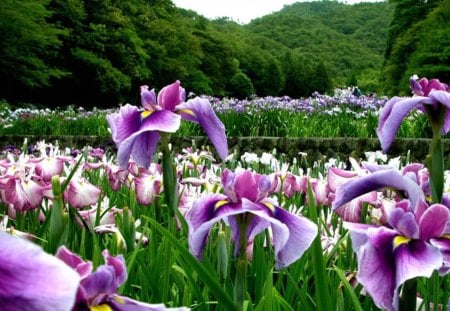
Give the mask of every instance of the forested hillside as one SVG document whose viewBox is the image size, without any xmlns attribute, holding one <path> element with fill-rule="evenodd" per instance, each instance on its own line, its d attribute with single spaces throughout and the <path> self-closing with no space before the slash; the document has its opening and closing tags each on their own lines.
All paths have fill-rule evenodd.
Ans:
<svg viewBox="0 0 450 311">
<path fill-rule="evenodd" d="M 392 6 L 387 3 L 365 3 L 350 5 L 328 1 L 323 2 L 297 3 L 286 7 L 280 12 L 258 19 L 247 26 L 252 33 L 263 35 L 287 46 L 312 64 L 323 63 L 327 70 L 328 75 L 332 78 L 334 85 L 346 85 L 358 83 L 363 89 L 375 91 L 378 85 L 379 71 L 383 62 L 383 57 L 386 46 L 387 30 L 391 20 Z"/>
<path fill-rule="evenodd" d="M 0 2 L 0 97 L 11 103 L 31 102 L 50 106 L 81 105 L 87 107 L 108 107 L 127 102 L 137 103 L 139 86 L 143 84 L 158 88 L 179 79 L 187 90 L 195 93 L 243 98 L 253 94 L 260 96 L 273 95 L 308 96 L 315 91 L 323 93 L 332 91 L 335 86 L 357 84 L 366 92 L 381 91 L 379 79 L 388 46 L 395 55 L 403 55 L 394 43 L 400 36 L 394 32 L 393 15 L 402 11 L 394 1 L 348 5 L 332 1 L 321 1 L 293 4 L 276 13 L 257 19 L 246 25 L 240 25 L 226 18 L 211 21 L 193 12 L 177 8 L 170 0 L 10 0 Z M 429 6 L 430 16 L 436 16 L 434 21 L 427 21 L 425 16 L 410 22 L 415 28 L 404 30 L 401 35 L 410 36 L 429 27 L 438 27 L 448 22 L 442 19 L 448 11 L 448 6 L 442 5 L 437 13 Z M 448 39 L 448 31 L 418 38 L 413 45 L 418 48 L 428 48 L 435 35 Z M 428 58 L 411 52 L 411 66 L 422 66 L 435 57 L 431 50 Z M 422 0 L 407 0 L 416 8 Z M 383 73 L 399 70 L 392 60 L 394 67 Z M 445 47 L 436 45 L 437 51 Z M 448 2 L 436 0 L 432 3 Z"/>
<path fill-rule="evenodd" d="M 390 0 L 395 8 L 392 21 L 389 28 L 382 78 L 383 83 L 381 87 L 387 95 L 410 94 L 408 87 L 409 76 L 414 75 L 437 78 L 446 83 L 450 83 L 450 0 Z"/>
</svg>

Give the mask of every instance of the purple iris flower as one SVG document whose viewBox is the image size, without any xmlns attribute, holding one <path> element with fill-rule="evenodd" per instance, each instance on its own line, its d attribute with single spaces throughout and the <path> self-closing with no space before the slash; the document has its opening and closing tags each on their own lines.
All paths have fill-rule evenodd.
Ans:
<svg viewBox="0 0 450 311">
<path fill-rule="evenodd" d="M 271 187 L 271 181 L 269 176 L 257 174 L 247 170 L 236 172 L 225 170 L 222 175 L 222 183 L 225 194 L 209 194 L 196 200 L 186 216 L 189 227 L 189 247 L 192 254 L 198 258 L 202 257 L 209 231 L 213 225 L 223 219 L 226 223 L 230 225 L 235 246 L 235 255 L 239 254 L 240 233 L 239 226 L 246 222 L 246 240 L 251 242 L 257 234 L 269 227 L 272 229 L 277 269 L 287 266 L 299 259 L 312 243 L 317 234 L 317 227 L 312 221 L 298 215 L 292 214 L 284 209 L 274 205 L 268 197 Z"/>
<path fill-rule="evenodd" d="M 56 256 L 63 261 L 77 272 L 81 279 L 76 298 L 75 305 L 72 311 L 91 310 L 140 311 L 165 311 L 163 310 L 183 311 L 190 310 L 187 308 L 167 308 L 162 304 L 150 304 L 139 302 L 117 294 L 116 293 L 119 287 L 126 281 L 127 277 L 126 267 L 123 256 L 119 255 L 115 257 L 111 256 L 107 250 L 104 250 L 102 254 L 105 260 L 105 264 L 100 266 L 93 272 L 93 266 L 91 262 L 85 261 L 75 254 L 71 252 L 63 246 L 59 248 Z"/>
<path fill-rule="evenodd" d="M 39 311 L 43 310 L 56 311 L 72 310 L 80 280 L 80 276 L 62 261 L 46 253 L 38 246 L 26 240 L 0 231 L 0 309 L 4 310 L 15 311 L 23 310 L 32 311 Z"/>
<path fill-rule="evenodd" d="M 411 97 L 394 97 L 387 102 L 380 113 L 379 124 L 377 130 L 377 134 L 380 140 L 382 149 L 386 152 L 392 143 L 403 119 L 414 109 L 418 109 L 424 111 L 426 106 L 426 111 L 433 120 L 438 119 L 436 115 L 440 110 L 440 106 L 450 107 L 450 96 L 448 84 L 442 83 L 436 79 L 430 80 L 423 78 L 418 81 L 412 77 L 410 80 L 411 88 L 415 96 Z M 444 135 L 450 131 L 450 116 L 447 109 L 445 109 L 445 118 L 441 130 Z"/>
<path fill-rule="evenodd" d="M 359 179 L 350 181 L 337 189 L 336 199 L 333 203 L 333 208 L 338 209 L 346 203 L 365 193 L 387 187 L 399 190 L 409 199 L 396 202 L 395 207 L 386 211 L 385 219 L 388 220 L 381 226 L 344 222 L 344 227 L 349 230 L 354 250 L 357 254 L 359 271 L 357 278 L 371 296 L 378 307 L 388 310 L 398 310 L 398 295 L 399 288 L 405 281 L 418 277 L 430 277 L 435 270 L 445 273 L 449 271 L 450 255 L 450 244 L 447 237 L 449 230 L 450 211 L 447 207 L 441 204 L 428 205 L 420 186 L 414 180 L 413 174 L 406 173 L 405 176 L 395 169 L 387 169 L 385 167 Z"/>
<path fill-rule="evenodd" d="M 224 125 L 217 117 L 208 99 L 198 97 L 185 101 L 185 89 L 179 86 L 181 82 L 177 81 L 161 89 L 157 97 L 154 90 L 148 90 L 148 86 L 141 86 L 141 104 L 145 110 L 141 110 L 137 107 L 127 104 L 119 109 L 120 111 L 107 116 L 107 120 L 111 129 L 112 137 L 118 148 L 118 159 L 120 167 L 126 168 L 131 155 L 139 165 L 147 167 L 150 163 L 160 138 L 160 132 L 172 133 L 179 130 L 181 119 L 199 123 L 209 137 L 219 156 L 223 159 L 227 156 L 228 152 L 227 142 Z"/>
</svg>

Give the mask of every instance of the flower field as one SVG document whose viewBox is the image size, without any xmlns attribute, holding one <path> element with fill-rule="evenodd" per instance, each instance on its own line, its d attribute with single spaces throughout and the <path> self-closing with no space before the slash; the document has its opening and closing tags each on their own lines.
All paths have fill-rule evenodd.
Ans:
<svg viewBox="0 0 450 311">
<path fill-rule="evenodd" d="M 416 310 L 443 310 L 449 308 L 450 288 L 450 181 L 441 139 L 450 131 L 450 95 L 448 86 L 436 80 L 411 79 L 412 97 L 386 99 L 356 97 L 343 93 L 330 97 L 317 94 L 308 99 L 270 98 L 242 101 L 186 96 L 178 81 L 157 92 L 141 87 L 141 108 L 126 104 L 115 110 L 90 112 L 78 111 L 13 110 L 5 104 L 1 135 L 35 132 L 47 123 L 42 135 L 110 135 L 117 146 L 117 154 L 91 145 L 77 151 L 40 141 L 21 148 L 4 148 L 0 159 L 0 310 L 57 310 Z M 281 157 L 276 151 L 238 155 L 227 147 L 227 136 L 378 137 L 385 153 L 396 137 L 431 137 L 430 156 L 421 163 L 410 163 L 408 157 L 389 158 L 382 151 L 366 153 L 366 159 L 324 159 L 309 167 L 306 154 L 300 150 L 296 158 Z M 173 153 L 170 137 L 180 135 L 193 136 L 207 134 L 218 157 L 201 146 L 184 146 L 182 153 Z"/>
<path fill-rule="evenodd" d="M 337 89 L 333 96 L 315 94 L 309 98 L 297 99 L 286 97 L 274 97 L 254 98 L 247 100 L 207 97 L 215 111 L 224 124 L 228 137 L 256 136 L 317 137 L 348 137 L 375 138 L 378 119 L 378 113 L 388 99 L 384 97 L 370 96 L 354 96 L 346 90 Z M 67 107 L 63 109 L 38 109 L 37 107 L 19 108 L 12 107 L 5 102 L 0 102 L 0 135 L 61 135 L 110 136 L 109 129 L 105 116 L 113 112 L 113 109 L 106 110 L 98 109 L 87 111 L 80 107 Z M 398 138 L 431 138 L 431 130 L 426 126 L 427 122 L 426 117 L 419 111 L 414 111 L 401 126 L 398 133 Z M 201 129 L 195 124 L 187 122 L 181 124 L 180 129 L 172 136 L 193 136 L 204 135 Z"/>
</svg>

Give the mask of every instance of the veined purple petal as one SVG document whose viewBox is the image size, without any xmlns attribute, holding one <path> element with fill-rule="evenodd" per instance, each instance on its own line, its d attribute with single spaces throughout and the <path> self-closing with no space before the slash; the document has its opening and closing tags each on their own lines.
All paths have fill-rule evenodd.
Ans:
<svg viewBox="0 0 450 311">
<path fill-rule="evenodd" d="M 147 167 L 151 160 L 152 156 L 156 149 L 160 137 L 157 131 L 168 132 L 174 132 L 180 127 L 180 116 L 170 111 L 164 110 L 155 111 L 143 120 L 142 124 L 138 131 L 137 131 L 121 142 L 118 148 L 118 161 L 121 168 L 126 168 L 128 163 L 129 158 L 132 154 L 137 163 L 142 166 Z"/>
<path fill-rule="evenodd" d="M 244 212 L 241 207 L 241 204 L 237 203 L 226 203 L 225 201 L 228 197 L 218 194 L 211 194 L 196 200 L 186 216 L 186 220 L 189 227 L 189 248 L 191 253 L 198 258 L 202 257 L 203 250 L 205 246 L 207 236 L 212 225 L 224 218 L 234 215 L 243 213 Z M 220 201 L 224 201 L 224 203 L 218 207 L 216 204 Z"/>
<path fill-rule="evenodd" d="M 80 208 L 92 205 L 97 203 L 101 191 L 98 187 L 91 184 L 85 179 L 81 177 L 74 177 L 70 182 L 67 188 L 64 193 L 64 199 L 72 206 L 76 208 Z"/>
<path fill-rule="evenodd" d="M 149 131 L 142 134 L 135 140 L 132 150 L 131 155 L 138 165 L 147 168 L 150 164 L 154 153 L 156 152 L 159 140 L 160 140 L 160 134 L 157 132 L 153 132 Z"/>
<path fill-rule="evenodd" d="M 437 238 L 441 236 L 445 233 L 446 226 L 450 219 L 450 214 L 449 209 L 445 206 L 441 204 L 435 204 L 427 208 L 420 219 L 419 225 L 420 227 L 420 238 L 423 240 L 427 240 L 431 238 Z"/>
<path fill-rule="evenodd" d="M 367 229 L 367 243 L 360 245 L 358 256 L 358 264 L 359 270 L 357 276 L 358 281 L 361 283 L 373 299 L 375 304 L 379 307 L 390 311 L 396 309 L 396 302 L 393 298 L 398 296 L 396 282 L 396 273 L 395 260 L 393 252 L 393 239 L 399 233 L 384 227 L 373 227 Z"/>
<path fill-rule="evenodd" d="M 179 115 L 171 111 L 167 110 L 159 110 L 153 112 L 148 116 L 143 119 L 141 127 L 137 133 L 141 133 L 147 131 L 158 131 L 162 132 L 173 133 L 177 131 L 180 127 L 181 119 Z"/>
<path fill-rule="evenodd" d="M 228 169 L 225 169 L 221 176 L 221 180 L 223 187 L 225 195 L 229 197 L 232 202 L 238 202 L 238 198 L 235 192 L 235 187 L 236 173 Z"/>
<path fill-rule="evenodd" d="M 377 191 L 372 191 L 362 195 L 344 204 L 340 207 L 335 210 L 336 213 L 341 216 L 344 221 L 355 222 L 360 222 L 361 220 L 362 208 L 364 203 L 367 203 L 373 205 L 377 203 Z"/>
<path fill-rule="evenodd" d="M 368 232 L 369 228 L 373 228 L 374 226 L 372 225 L 364 224 L 349 222 L 344 222 L 343 225 L 347 230 L 349 230 L 352 242 L 352 247 L 355 253 L 359 256 L 360 253 L 362 248 L 368 241 L 367 230 Z"/>
<path fill-rule="evenodd" d="M 418 239 L 419 237 L 419 226 L 416 221 L 414 214 L 410 212 L 406 212 L 401 208 L 396 208 L 389 214 L 388 219 L 389 223 L 400 233 L 406 237 Z"/>
<path fill-rule="evenodd" d="M 92 264 L 93 263 L 84 261 L 82 258 L 68 250 L 65 246 L 61 246 L 57 251 L 57 252 L 55 256 L 64 262 L 76 271 L 82 278 L 87 276 L 92 273 L 93 268 Z"/>
<path fill-rule="evenodd" d="M 15 237 L 0 231 L 0 295 L 1 309 L 11 311 L 17 311 L 21 310 L 34 311 L 48 310 L 51 311 L 71 311 L 74 304 L 80 277 L 76 272 L 63 262 L 57 258 L 46 253 L 38 246 L 21 238 Z"/>
<path fill-rule="evenodd" d="M 415 209 L 420 199 L 424 197 L 423 193 L 419 185 L 415 183 L 410 179 L 402 175 L 399 171 L 392 169 L 383 170 L 377 171 L 362 177 L 348 182 L 343 185 L 336 190 L 336 198 L 333 204 L 333 210 L 361 195 L 369 192 L 388 187 L 391 187 L 398 190 L 405 191 L 413 209 Z"/>
<path fill-rule="evenodd" d="M 199 123 L 211 141 L 217 151 L 218 154 L 222 160 L 226 158 L 228 154 L 228 144 L 224 125 L 215 113 L 208 99 L 197 97 L 181 104 L 176 107 L 177 112 L 181 113 L 183 119 Z"/>
<path fill-rule="evenodd" d="M 431 90 L 429 97 L 437 101 L 443 105 L 450 109 L 450 94 L 448 91 L 440 90 L 433 90 L 432 92 Z M 446 134 L 450 131 L 450 115 L 448 110 L 447 110 L 444 125 L 442 129 L 442 133 L 445 135 Z"/>
<path fill-rule="evenodd" d="M 92 305 L 97 305 L 101 303 L 104 296 L 111 295 L 115 294 L 118 288 L 117 281 L 114 268 L 111 266 L 101 265 L 92 273 L 86 277 L 82 279 L 80 284 L 84 295 L 79 296 L 89 301 L 82 301 L 85 303 Z"/>
<path fill-rule="evenodd" d="M 127 277 L 127 273 L 125 261 L 123 255 L 119 254 L 119 255 L 114 257 L 110 255 L 108 250 L 106 249 L 102 251 L 102 256 L 103 256 L 105 260 L 105 264 L 108 266 L 113 267 L 115 274 L 116 284 L 118 288 L 121 285 L 126 281 Z"/>
<path fill-rule="evenodd" d="M 377 130 L 377 134 L 379 138 L 383 151 L 387 151 L 392 143 L 401 124 L 404 118 L 415 108 L 419 105 L 429 100 L 427 97 L 415 96 L 417 97 L 403 98 L 395 97 L 388 101 L 385 106 L 380 113 L 379 124 Z"/>
<path fill-rule="evenodd" d="M 245 198 L 251 201 L 255 201 L 258 197 L 258 184 L 256 180 L 256 174 L 248 170 L 244 170 L 246 171 L 237 172 L 235 176 L 234 183 L 234 191 L 237 197 L 237 200 L 240 201 Z"/>
<path fill-rule="evenodd" d="M 138 131 L 141 125 L 141 115 L 137 107 L 127 104 L 120 108 L 119 112 L 108 115 L 106 117 L 112 133 L 112 138 L 114 142 L 118 145 L 129 136 Z"/>
<path fill-rule="evenodd" d="M 398 246 L 395 250 L 395 263 L 397 268 L 396 277 L 396 286 L 397 288 L 406 281 L 418 277 L 430 277 L 433 271 L 437 270 L 442 266 L 443 260 L 442 255 L 437 248 L 421 240 L 413 240 L 405 244 Z"/>
<path fill-rule="evenodd" d="M 338 167 L 332 167 L 328 169 L 327 180 L 331 192 L 335 192 L 338 187 L 348 181 L 358 176 L 358 172 L 353 171 L 349 171 L 337 168 Z"/>
<path fill-rule="evenodd" d="M 450 271 L 450 239 L 445 236 L 441 238 L 436 238 L 430 239 L 430 244 L 437 248 L 439 250 L 443 257 L 443 264 L 441 268 L 440 266 L 439 272 L 441 276 L 444 275 L 448 274 Z"/>
<path fill-rule="evenodd" d="M 136 197 L 138 202 L 143 205 L 148 205 L 155 200 L 156 196 L 159 194 L 161 185 L 161 178 L 151 174 L 144 173 L 140 177 L 136 177 L 134 180 L 136 188 Z"/>
<path fill-rule="evenodd" d="M 172 112 L 175 111 L 175 107 L 181 103 L 185 100 L 185 93 L 184 89 L 180 85 L 180 81 L 177 80 L 173 83 L 164 87 L 160 91 L 157 98 L 158 104 L 163 110 L 167 110 Z"/>
<path fill-rule="evenodd" d="M 289 265 L 299 259 L 310 246 L 317 235 L 317 227 L 313 222 L 308 219 L 291 213 L 279 207 L 273 206 L 274 210 L 267 207 L 261 209 L 261 205 L 244 199 L 242 203 L 243 209 L 271 223 L 276 261 L 276 268 L 280 269 Z"/>
<path fill-rule="evenodd" d="M 147 110 L 157 110 L 157 100 L 156 95 L 154 89 L 153 89 L 149 91 L 147 85 L 143 85 L 140 89 L 141 89 L 141 105 Z"/>
</svg>

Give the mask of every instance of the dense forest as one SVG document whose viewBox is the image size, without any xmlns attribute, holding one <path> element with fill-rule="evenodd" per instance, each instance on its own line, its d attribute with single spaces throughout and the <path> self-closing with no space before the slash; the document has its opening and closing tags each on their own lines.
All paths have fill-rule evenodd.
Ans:
<svg viewBox="0 0 450 311">
<path fill-rule="evenodd" d="M 331 92 L 335 86 L 357 85 L 365 92 L 392 94 L 405 91 L 402 87 L 410 74 L 436 76 L 447 82 L 450 78 L 450 63 L 449 0 L 392 0 L 384 2 L 349 5 L 334 1 L 319 1 L 296 3 L 285 7 L 280 11 L 254 20 L 248 24 L 241 25 L 225 17 L 211 21 L 193 11 L 178 8 L 169 0 L 0 0 L 0 98 L 13 104 L 32 103 L 54 107 L 72 104 L 87 107 L 112 107 L 125 102 L 137 103 L 139 86 L 145 84 L 157 89 L 178 79 L 187 90 L 194 93 L 243 98 L 250 96 L 287 95 L 294 97 L 310 96 L 315 91 L 322 93 Z"/>
</svg>

